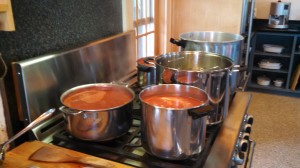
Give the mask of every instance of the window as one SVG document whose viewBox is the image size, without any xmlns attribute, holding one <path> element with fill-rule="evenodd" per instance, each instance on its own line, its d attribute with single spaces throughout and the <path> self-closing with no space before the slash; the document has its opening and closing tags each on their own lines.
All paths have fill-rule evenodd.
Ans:
<svg viewBox="0 0 300 168">
<path fill-rule="evenodd" d="M 155 6 L 154 1 L 156 0 L 133 0 L 133 6 L 134 6 L 133 10 L 134 27 L 136 31 L 137 35 L 136 34 L 137 42 L 137 57 L 139 58 L 149 56 L 154 56 L 155 33 L 154 16 L 155 11 L 154 8 Z"/>
</svg>

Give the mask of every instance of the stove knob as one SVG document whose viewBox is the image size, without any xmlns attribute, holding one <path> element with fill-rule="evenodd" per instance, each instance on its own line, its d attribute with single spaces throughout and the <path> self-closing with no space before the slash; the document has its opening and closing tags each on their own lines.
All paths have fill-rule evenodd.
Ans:
<svg viewBox="0 0 300 168">
<path fill-rule="evenodd" d="M 248 133 L 243 133 L 241 137 L 241 139 L 244 139 L 249 141 L 250 139 L 250 134 Z"/>
<path fill-rule="evenodd" d="M 250 124 L 251 126 L 253 123 L 254 119 L 253 115 L 247 115 L 246 119 L 246 123 Z"/>
<path fill-rule="evenodd" d="M 253 125 L 249 124 L 245 124 L 243 132 L 248 133 L 250 134 L 251 132 L 251 126 Z"/>
<path fill-rule="evenodd" d="M 244 163 L 245 155 L 243 152 L 236 152 L 234 155 L 232 160 L 233 160 L 236 165 L 242 165 Z"/>
<path fill-rule="evenodd" d="M 248 145 L 249 141 L 245 139 L 241 139 L 239 142 L 238 147 L 238 151 L 241 152 L 246 152 L 248 148 Z"/>
</svg>

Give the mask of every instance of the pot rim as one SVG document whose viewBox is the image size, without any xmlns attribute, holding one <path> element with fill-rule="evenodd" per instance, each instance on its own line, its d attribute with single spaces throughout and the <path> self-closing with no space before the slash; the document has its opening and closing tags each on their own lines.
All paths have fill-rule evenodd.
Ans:
<svg viewBox="0 0 300 168">
<path fill-rule="evenodd" d="M 199 51 L 181 51 L 179 52 L 171 52 L 163 54 L 160 55 L 154 58 L 154 60 L 155 64 L 164 68 L 166 68 L 174 71 L 189 72 L 205 73 L 220 72 L 229 71 L 233 69 L 234 65 L 234 64 L 233 60 L 225 56 L 223 56 L 219 54 L 211 52 Z M 199 55 L 201 54 L 205 54 L 204 57 L 218 57 L 222 59 L 226 60 L 231 63 L 231 65 L 227 67 L 223 68 L 214 68 L 214 67 L 206 69 L 196 70 L 191 70 L 181 69 L 165 66 L 158 63 L 157 60 L 160 60 L 158 59 L 162 58 L 167 55 L 179 55 L 182 54 L 186 55 L 191 54 L 195 54 Z"/>
<path fill-rule="evenodd" d="M 217 31 L 190 31 L 192 32 L 188 32 L 180 34 L 179 36 L 181 40 L 189 41 L 193 42 L 210 43 L 217 43 L 221 44 L 230 43 L 240 42 L 240 41 L 244 40 L 244 37 L 238 34 L 229 33 L 225 32 Z M 196 33 L 200 33 L 211 34 L 224 35 L 232 37 L 232 40 L 222 41 L 213 41 L 197 40 L 191 40 L 185 37 L 182 37 L 182 36 L 190 34 L 194 34 Z"/>
<path fill-rule="evenodd" d="M 142 90 L 139 94 L 139 100 L 143 103 L 148 104 L 146 105 L 152 106 L 159 109 L 163 109 L 179 111 L 189 110 L 199 108 L 205 106 L 209 104 L 209 99 L 208 95 L 204 90 L 197 87 L 191 85 L 175 84 L 157 84 L 159 85 L 154 85 L 146 88 Z M 200 105 L 192 107 L 186 108 L 169 108 L 153 105 L 148 103 L 144 101 L 143 100 L 141 97 L 142 94 L 147 91 L 151 89 L 152 88 L 156 87 L 169 86 L 175 86 L 177 85 L 181 87 L 187 87 L 196 89 L 204 93 L 206 96 L 207 97 L 205 101 Z"/>
<path fill-rule="evenodd" d="M 110 83 L 93 83 L 89 84 L 85 84 L 73 87 L 69 89 L 64 92 L 63 93 L 60 97 L 60 102 L 66 107 L 74 111 L 74 115 L 75 114 L 79 112 L 103 112 L 111 110 L 122 107 L 126 105 L 131 103 L 135 99 L 135 95 L 134 91 L 130 88 L 122 85 Z M 76 109 L 68 106 L 63 103 L 63 98 L 69 94 L 70 93 L 76 90 L 88 87 L 92 87 L 95 86 L 110 86 L 123 88 L 127 90 L 132 96 L 131 99 L 121 105 L 112 107 L 111 108 L 101 109 L 90 110 L 82 109 Z"/>
</svg>

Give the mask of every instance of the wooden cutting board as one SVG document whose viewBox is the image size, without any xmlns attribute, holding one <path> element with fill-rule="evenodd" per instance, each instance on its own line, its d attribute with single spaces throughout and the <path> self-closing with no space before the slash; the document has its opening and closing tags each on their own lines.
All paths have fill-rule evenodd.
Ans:
<svg viewBox="0 0 300 168">
<path fill-rule="evenodd" d="M 33 141 L 31 142 L 26 142 L 6 153 L 5 157 L 6 156 L 2 166 L 0 164 L 0 168 L 53 168 L 87 168 L 91 166 L 89 166 L 77 163 L 51 163 L 41 162 L 29 160 L 29 157 L 36 151 L 42 147 L 47 146 L 53 147 L 63 151 L 63 152 L 68 154 L 72 156 L 81 157 L 89 156 L 90 157 L 108 162 L 112 164 L 117 168 L 130 168 L 130 166 L 115 162 L 97 157 L 92 156 L 82 153 L 64 148 L 60 147 L 50 144 L 44 143 L 40 141 Z"/>
</svg>

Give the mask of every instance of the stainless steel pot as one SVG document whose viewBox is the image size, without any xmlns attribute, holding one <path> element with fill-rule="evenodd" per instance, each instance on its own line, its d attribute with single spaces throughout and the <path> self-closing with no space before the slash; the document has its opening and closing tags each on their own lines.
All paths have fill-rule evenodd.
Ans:
<svg viewBox="0 0 300 168">
<path fill-rule="evenodd" d="M 143 58 L 139 58 L 137 61 L 137 68 L 138 72 L 137 76 L 138 80 L 138 85 L 141 87 L 145 87 L 149 86 L 154 85 L 157 83 L 156 76 L 156 70 L 154 62 L 151 60 L 154 60 L 155 57 L 145 57 Z"/>
<path fill-rule="evenodd" d="M 229 74 L 233 71 L 234 65 L 230 58 L 221 56 L 217 54 L 198 51 L 184 51 L 180 52 L 175 52 L 163 54 L 155 58 L 156 69 L 158 82 L 167 84 L 172 83 L 191 85 L 195 86 L 206 91 L 209 97 L 210 104 L 212 105 L 214 109 L 208 116 L 207 124 L 212 125 L 217 124 L 223 121 L 227 114 L 229 101 L 229 95 L 230 91 L 229 86 Z M 186 77 L 179 80 L 179 76 Z"/>
<path fill-rule="evenodd" d="M 100 83 L 96 84 L 88 84 L 75 87 L 68 90 L 62 94 L 60 99 L 63 105 L 59 110 L 63 112 L 66 123 L 66 129 L 70 134 L 79 139 L 91 141 L 105 141 L 109 140 L 114 139 L 121 136 L 127 132 L 131 126 L 132 122 L 132 116 L 133 100 L 135 96 L 134 92 L 131 89 L 121 85 L 105 83 Z M 81 109 L 75 109 L 72 107 L 65 105 L 64 101 L 67 96 L 75 92 L 85 91 L 92 87 L 96 87 L 103 90 L 108 90 L 116 92 L 120 94 L 127 94 L 131 98 L 119 106 L 112 106 L 108 108 L 102 109 L 95 109 L 91 110 Z M 112 100 L 104 98 L 99 98 L 99 100 L 91 100 L 94 101 L 106 101 L 108 104 L 110 101 L 114 101 L 120 97 L 116 97 Z"/>
<path fill-rule="evenodd" d="M 204 91 L 196 87 L 192 86 L 176 84 L 162 84 L 148 87 L 140 92 L 139 97 L 141 101 L 142 108 L 141 127 L 141 137 L 143 148 L 149 153 L 160 158 L 174 160 L 181 160 L 186 159 L 200 153 L 205 144 L 206 130 L 206 120 L 208 97 Z M 175 93 L 177 97 L 184 96 L 191 97 L 204 102 L 198 106 L 190 108 L 168 108 L 160 107 L 144 101 L 146 97 L 160 95 L 174 95 Z"/>
<path fill-rule="evenodd" d="M 179 46 L 180 46 L 180 51 L 198 51 L 211 52 L 216 53 L 222 56 L 225 56 L 231 59 L 235 65 L 242 65 L 243 63 L 242 59 L 243 43 L 244 37 L 238 34 L 234 34 L 222 32 L 206 31 L 201 31 L 197 32 L 191 32 L 180 34 L 180 40 L 176 40 L 171 37 L 170 42 Z M 231 95 L 235 92 L 239 81 L 240 73 L 238 72 L 232 72 L 230 75 L 230 81 Z"/>
</svg>

